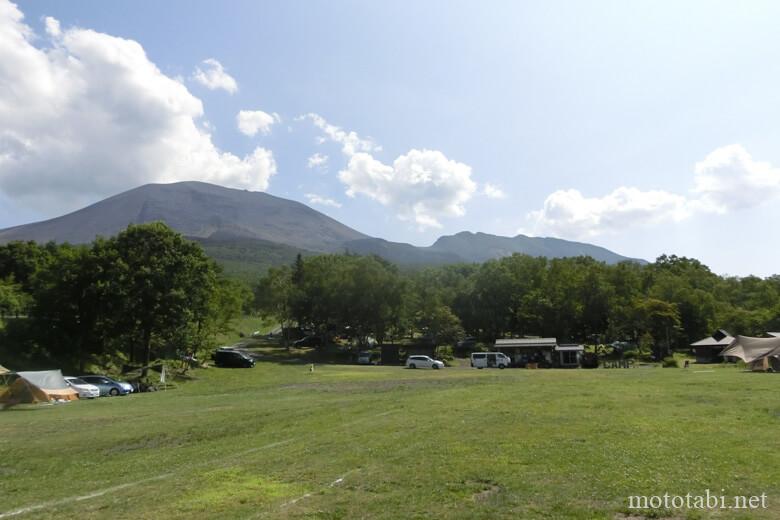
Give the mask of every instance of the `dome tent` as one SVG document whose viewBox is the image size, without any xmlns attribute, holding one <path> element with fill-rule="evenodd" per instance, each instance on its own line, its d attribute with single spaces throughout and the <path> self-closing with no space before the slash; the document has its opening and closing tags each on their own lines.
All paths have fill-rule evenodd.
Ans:
<svg viewBox="0 0 780 520">
<path fill-rule="evenodd" d="M 0 403 L 8 405 L 47 402 L 62 400 L 78 400 L 78 393 L 67 384 L 60 370 L 51 370 L 49 371 L 21 372 L 5 374 L 7 385 L 6 389 L 0 393 Z"/>
</svg>

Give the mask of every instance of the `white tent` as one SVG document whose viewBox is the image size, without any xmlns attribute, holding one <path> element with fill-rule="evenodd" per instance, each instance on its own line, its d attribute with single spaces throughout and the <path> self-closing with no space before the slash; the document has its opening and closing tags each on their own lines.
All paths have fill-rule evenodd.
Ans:
<svg viewBox="0 0 780 520">
<path fill-rule="evenodd" d="M 720 355 L 740 358 L 753 369 L 769 369 L 780 362 L 780 337 L 762 338 L 757 338 L 738 335 L 732 344 L 723 350 Z"/>
</svg>

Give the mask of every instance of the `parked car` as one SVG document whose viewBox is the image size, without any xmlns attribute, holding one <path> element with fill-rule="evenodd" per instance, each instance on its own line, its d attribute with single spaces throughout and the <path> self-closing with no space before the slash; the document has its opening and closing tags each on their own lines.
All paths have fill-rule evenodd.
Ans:
<svg viewBox="0 0 780 520">
<path fill-rule="evenodd" d="M 78 392 L 80 399 L 92 399 L 100 396 L 100 389 L 96 386 L 76 377 L 66 376 L 64 378 L 68 385 Z"/>
<path fill-rule="evenodd" d="M 411 369 L 420 368 L 425 368 L 440 369 L 445 367 L 444 363 L 440 361 L 424 355 L 414 355 L 408 357 L 406 363 L 406 367 Z"/>
<path fill-rule="evenodd" d="M 496 368 L 503 369 L 510 366 L 511 362 L 510 358 L 503 353 L 499 352 L 483 352 L 479 353 L 471 353 L 471 366 L 479 369 L 486 368 Z"/>
<path fill-rule="evenodd" d="M 99 388 L 100 396 L 111 396 L 126 395 L 132 392 L 132 387 L 129 383 L 117 381 L 106 376 L 90 375 L 79 376 L 80 379 Z"/>
<path fill-rule="evenodd" d="M 357 359 L 357 364 L 362 365 L 373 365 L 377 363 L 378 356 L 371 352 L 359 352 Z"/>
<path fill-rule="evenodd" d="M 305 336 L 304 338 L 297 340 L 293 342 L 293 346 L 298 347 L 314 347 L 321 346 L 322 342 L 320 337 L 311 335 L 312 336 Z"/>
<path fill-rule="evenodd" d="M 457 342 L 455 346 L 455 350 L 466 350 L 473 349 L 476 348 L 477 338 L 472 336 L 468 336 Z"/>
<path fill-rule="evenodd" d="M 223 348 L 215 351 L 212 357 L 217 367 L 226 368 L 251 368 L 255 366 L 256 360 L 244 352 L 228 348 Z"/>
</svg>

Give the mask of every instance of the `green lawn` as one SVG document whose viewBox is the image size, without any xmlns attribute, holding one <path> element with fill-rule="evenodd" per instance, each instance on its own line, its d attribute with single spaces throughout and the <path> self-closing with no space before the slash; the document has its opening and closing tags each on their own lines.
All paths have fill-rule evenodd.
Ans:
<svg viewBox="0 0 780 520">
<path fill-rule="evenodd" d="M 271 320 L 264 319 L 256 316 L 244 315 L 240 317 L 232 320 L 230 330 L 217 336 L 217 342 L 221 345 L 231 345 L 248 339 L 255 330 L 265 334 L 279 327 L 279 324 Z"/>
<path fill-rule="evenodd" d="M 406 370 L 399 367 L 318 366 L 312 375 L 306 365 L 261 363 L 254 369 L 208 369 L 195 372 L 198 379 L 170 391 L 0 412 L 0 516 L 25 507 L 34 508 L 12 518 L 478 518 L 640 518 L 644 515 L 677 518 L 780 518 L 780 400 L 777 375 L 744 373 L 734 368 L 553 370 L 479 370 L 455 368 L 438 371 Z M 626 508 L 628 495 L 698 494 L 707 489 L 728 494 L 769 495 L 769 509 L 756 512 L 632 511 Z"/>
</svg>

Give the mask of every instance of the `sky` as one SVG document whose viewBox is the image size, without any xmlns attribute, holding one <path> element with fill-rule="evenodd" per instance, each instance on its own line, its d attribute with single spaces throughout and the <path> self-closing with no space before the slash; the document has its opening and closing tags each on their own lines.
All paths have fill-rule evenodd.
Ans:
<svg viewBox="0 0 780 520">
<path fill-rule="evenodd" d="M 780 219 L 780 2 L 550 1 L 503 2 L 405 1 L 208 2 L 204 1 L 36 1 L 12 3 L 0 0 L 0 228 L 54 217 L 145 183 L 196 180 L 298 200 L 364 233 L 395 241 L 428 246 L 440 236 L 466 230 L 505 235 L 552 236 L 598 244 L 624 255 L 652 260 L 663 254 L 696 257 L 718 274 L 767 276 L 780 272 L 780 246 L 774 231 Z"/>
</svg>

